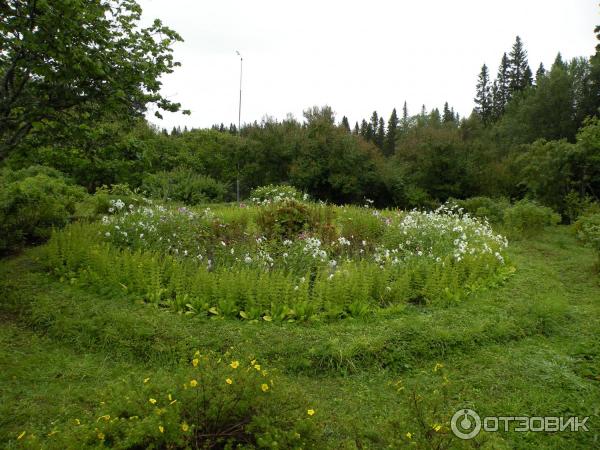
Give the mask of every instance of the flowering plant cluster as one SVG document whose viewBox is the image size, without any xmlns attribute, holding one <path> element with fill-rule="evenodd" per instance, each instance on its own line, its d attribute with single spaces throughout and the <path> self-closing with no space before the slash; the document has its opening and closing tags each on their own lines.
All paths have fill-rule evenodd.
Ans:
<svg viewBox="0 0 600 450">
<path fill-rule="evenodd" d="M 124 448 L 234 448 L 238 446 L 268 448 L 300 448 L 315 440 L 317 435 L 316 410 L 315 405 L 307 404 L 295 393 L 289 392 L 273 380 L 272 374 L 256 359 L 235 357 L 230 351 L 223 354 L 196 351 L 187 362 L 174 370 L 149 374 L 143 377 L 133 377 L 113 386 L 96 408 L 91 411 L 83 411 L 79 417 L 74 417 L 47 434 L 45 443 L 48 447 L 65 448 L 111 447 Z M 22 440 L 24 444 L 39 448 L 41 441 L 30 437 Z"/>
<path fill-rule="evenodd" d="M 251 192 L 250 197 L 252 203 L 264 205 L 274 203 L 281 203 L 289 200 L 304 201 L 310 200 L 308 194 L 302 193 L 292 186 L 286 185 L 268 185 L 256 188 Z"/>
</svg>

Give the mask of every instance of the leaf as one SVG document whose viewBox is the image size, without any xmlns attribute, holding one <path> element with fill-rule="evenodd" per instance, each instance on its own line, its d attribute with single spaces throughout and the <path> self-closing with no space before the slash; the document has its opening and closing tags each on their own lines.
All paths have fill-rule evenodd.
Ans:
<svg viewBox="0 0 600 450">
<path fill-rule="evenodd" d="M 246 319 L 248 319 L 248 316 L 245 311 L 240 311 L 239 315 L 243 318 Z"/>
<path fill-rule="evenodd" d="M 263 315 L 263 320 L 268 321 L 266 322 L 270 322 L 272 321 L 272 317 L 267 315 L 265 315 L 264 317 Z"/>
<path fill-rule="evenodd" d="M 209 308 L 208 312 L 214 315 L 219 315 L 219 313 L 216 307 L 212 306 L 214 307 Z"/>
</svg>

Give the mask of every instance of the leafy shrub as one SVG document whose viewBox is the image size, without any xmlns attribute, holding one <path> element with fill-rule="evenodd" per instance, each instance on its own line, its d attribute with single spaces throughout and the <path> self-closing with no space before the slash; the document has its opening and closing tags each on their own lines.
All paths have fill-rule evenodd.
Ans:
<svg viewBox="0 0 600 450">
<path fill-rule="evenodd" d="M 102 186 L 97 189 L 93 196 L 87 196 L 82 202 L 78 203 L 75 214 L 77 219 L 96 220 L 100 215 L 112 213 L 116 210 L 115 203 L 123 204 L 130 208 L 129 205 L 135 206 L 144 205 L 148 203 L 146 199 L 136 192 L 132 191 L 128 185 L 124 184 L 116 184 L 111 186 Z"/>
<path fill-rule="evenodd" d="M 487 218 L 492 223 L 498 224 L 503 222 L 505 208 L 506 209 L 510 206 L 510 202 L 506 199 L 502 198 L 498 199 L 494 199 L 487 197 L 482 196 L 478 197 L 474 197 L 462 200 L 455 200 L 454 202 L 459 206 L 472 215 L 481 218 Z"/>
<path fill-rule="evenodd" d="M 581 217 L 575 222 L 574 227 L 577 238 L 582 242 L 593 249 L 594 249 L 598 257 L 597 268 L 600 269 L 600 213 L 596 213 L 594 214 L 586 215 Z"/>
<path fill-rule="evenodd" d="M 504 215 L 504 224 L 507 230 L 513 234 L 519 236 L 531 236 L 542 231 L 544 227 L 558 224 L 561 217 L 550 208 L 538 205 L 537 203 L 527 200 L 521 200 L 505 210 Z"/>
<path fill-rule="evenodd" d="M 570 191 L 564 198 L 564 212 L 570 223 L 575 223 L 580 216 L 596 213 L 600 213 L 600 205 L 594 201 L 590 196 L 580 196 L 576 191 Z"/>
<path fill-rule="evenodd" d="M 292 186 L 288 185 L 268 185 L 255 188 L 250 194 L 250 200 L 254 203 L 261 204 L 276 203 L 290 200 L 301 201 L 305 201 L 309 198 L 307 194 L 304 194 Z"/>
<path fill-rule="evenodd" d="M 85 448 L 98 446 L 116 448 L 172 448 L 176 449 L 235 448 L 239 446 L 257 448 L 301 448 L 318 442 L 319 433 L 317 428 L 314 405 L 305 404 L 298 392 L 286 391 L 280 383 L 274 384 L 271 374 L 255 360 L 234 357 L 229 353 L 221 355 L 211 353 L 202 354 L 198 351 L 186 362 L 174 370 L 154 373 L 140 379 L 124 379 L 109 390 L 98 408 L 91 412 L 82 411 L 80 417 L 74 417 L 49 436 L 45 444 L 59 448 Z M 32 439 L 24 443 L 39 447 L 39 443 Z"/>
<path fill-rule="evenodd" d="M 61 176 L 59 171 L 38 166 L 13 172 L 6 170 L 2 172 L 0 180 L 0 254 L 15 250 L 28 243 L 39 243 L 49 238 L 53 227 L 61 227 L 67 224 L 75 210 L 76 202 L 84 198 L 85 192 L 83 188 L 69 184 L 67 180 Z"/>
<path fill-rule="evenodd" d="M 160 172 L 144 176 L 141 188 L 151 197 L 163 200 L 173 200 L 182 202 L 190 205 L 194 205 L 211 202 L 221 202 L 225 199 L 228 189 L 227 185 L 216 180 L 208 176 L 199 174 L 190 169 L 178 169 L 168 172 Z"/>
<path fill-rule="evenodd" d="M 308 206 L 298 201 L 291 199 L 286 200 L 264 205 L 257 217 L 257 224 L 261 232 L 270 239 L 277 239 L 281 240 L 296 237 L 302 231 L 308 231 L 311 223 L 311 217 Z"/>
</svg>

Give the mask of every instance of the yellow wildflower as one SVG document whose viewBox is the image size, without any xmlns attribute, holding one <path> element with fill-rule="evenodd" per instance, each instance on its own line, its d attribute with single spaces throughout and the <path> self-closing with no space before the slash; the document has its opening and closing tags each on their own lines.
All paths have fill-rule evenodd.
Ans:
<svg viewBox="0 0 600 450">
<path fill-rule="evenodd" d="M 76 418 L 77 419 L 74 419 L 76 425 L 80 425 L 81 424 L 80 420 Z"/>
<path fill-rule="evenodd" d="M 100 440 L 104 440 L 105 436 L 104 433 L 100 432 L 97 435 L 98 439 Z"/>
<path fill-rule="evenodd" d="M 235 360 L 237 361 L 232 361 L 230 365 L 233 369 L 237 369 L 239 366 L 239 361 Z"/>
<path fill-rule="evenodd" d="M 144 384 L 149 383 L 147 382 L 151 379 L 149 378 L 145 378 L 143 381 Z"/>
<path fill-rule="evenodd" d="M 257 371 L 260 371 L 261 370 L 261 366 L 259 364 L 255 364 L 254 367 Z"/>
<path fill-rule="evenodd" d="M 313 409 L 309 409 L 308 408 L 307 413 L 309 416 L 313 416 L 315 414 L 315 410 Z"/>
<path fill-rule="evenodd" d="M 439 432 L 441 430 L 442 426 L 439 424 L 434 424 L 432 428 L 433 428 L 434 431 Z"/>
<path fill-rule="evenodd" d="M 192 387 L 196 387 L 198 384 L 197 380 L 194 379 L 190 381 L 190 386 Z"/>
<path fill-rule="evenodd" d="M 261 388 L 263 392 L 267 392 L 269 389 L 269 385 L 265 383 L 264 382 L 261 386 Z"/>
<path fill-rule="evenodd" d="M 231 385 L 233 382 L 234 381 L 230 378 L 228 378 L 225 380 L 227 384 Z"/>
<path fill-rule="evenodd" d="M 26 432 L 27 431 L 23 431 L 22 434 L 21 432 L 17 438 L 17 440 L 19 440 L 23 438 L 25 436 Z"/>
<path fill-rule="evenodd" d="M 157 403 L 157 400 L 153 398 L 151 398 L 150 397 L 149 402 L 154 405 L 155 404 Z"/>
<path fill-rule="evenodd" d="M 187 432 L 189 429 L 189 425 L 185 422 L 184 421 L 181 425 L 181 427 L 182 431 Z"/>
<path fill-rule="evenodd" d="M 255 365 L 256 363 L 256 359 L 255 359 L 251 361 L 251 365 Z"/>
<path fill-rule="evenodd" d="M 197 367 L 199 363 L 199 359 L 198 358 L 194 358 L 192 361 L 192 365 L 195 367 Z"/>
<path fill-rule="evenodd" d="M 408 439 L 412 439 L 412 433 L 408 432 L 407 431 L 406 436 Z"/>
<path fill-rule="evenodd" d="M 159 428 L 158 426 L 160 433 L 164 433 L 164 427 L 161 425 L 159 425 Z"/>
<path fill-rule="evenodd" d="M 200 351 L 198 350 L 194 353 L 194 357 L 197 358 L 199 358 L 200 354 Z"/>
</svg>

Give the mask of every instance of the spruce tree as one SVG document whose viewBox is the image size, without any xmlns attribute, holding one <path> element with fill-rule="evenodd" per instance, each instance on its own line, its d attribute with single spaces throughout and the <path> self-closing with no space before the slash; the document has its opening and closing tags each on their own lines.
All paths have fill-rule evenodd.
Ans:
<svg viewBox="0 0 600 450">
<path fill-rule="evenodd" d="M 476 103 L 475 111 L 485 125 L 488 125 L 491 121 L 493 115 L 492 108 L 492 95 L 490 85 L 489 75 L 487 66 L 484 64 L 481 69 L 476 87 L 476 96 L 474 99 L 475 105 Z"/>
<path fill-rule="evenodd" d="M 377 132 L 376 130 L 375 137 L 375 145 L 383 151 L 385 140 L 385 124 L 384 119 L 380 116 L 378 123 Z"/>
<path fill-rule="evenodd" d="M 546 73 L 543 63 L 540 63 L 540 64 L 536 72 L 535 80 L 535 84 L 538 85 L 539 85 L 541 79 L 545 77 Z"/>
<path fill-rule="evenodd" d="M 404 133 L 408 130 L 409 126 L 409 119 L 407 105 L 406 101 L 405 100 L 403 107 L 403 111 L 401 125 L 402 132 Z"/>
<path fill-rule="evenodd" d="M 358 135 L 360 134 L 360 130 L 359 125 L 357 120 L 355 123 L 355 126 L 353 132 L 354 135 Z"/>
<path fill-rule="evenodd" d="M 399 121 L 395 107 L 392 112 L 388 121 L 387 132 L 385 139 L 385 143 L 384 152 L 387 156 L 392 156 L 395 152 L 395 144 L 396 140 Z"/>
<path fill-rule="evenodd" d="M 341 127 L 347 131 L 349 134 L 350 132 L 350 127 L 348 119 L 346 116 L 343 116 L 341 123 Z"/>
<path fill-rule="evenodd" d="M 369 134 L 369 124 L 367 123 L 365 119 L 363 119 L 361 123 L 360 131 L 360 135 L 366 140 L 368 140 L 370 139 Z"/>
<path fill-rule="evenodd" d="M 519 92 L 531 85 L 532 79 L 531 72 L 527 60 L 527 53 L 519 36 L 517 36 L 509 55 L 509 88 L 511 98 L 514 93 Z"/>
<path fill-rule="evenodd" d="M 454 113 L 452 108 L 451 110 L 447 102 L 445 102 L 443 110 L 442 121 L 445 124 L 454 122 Z"/>
<path fill-rule="evenodd" d="M 379 117 L 377 112 L 375 111 L 373 111 L 370 122 L 371 127 L 373 134 L 374 136 L 374 134 L 377 130 L 379 122 Z"/>
<path fill-rule="evenodd" d="M 493 97 L 493 107 L 496 117 L 500 117 L 504 112 L 506 105 L 510 98 L 509 75 L 509 62 L 508 55 L 504 53 L 499 67 L 497 77 L 494 83 L 495 85 L 495 94 Z"/>
</svg>

